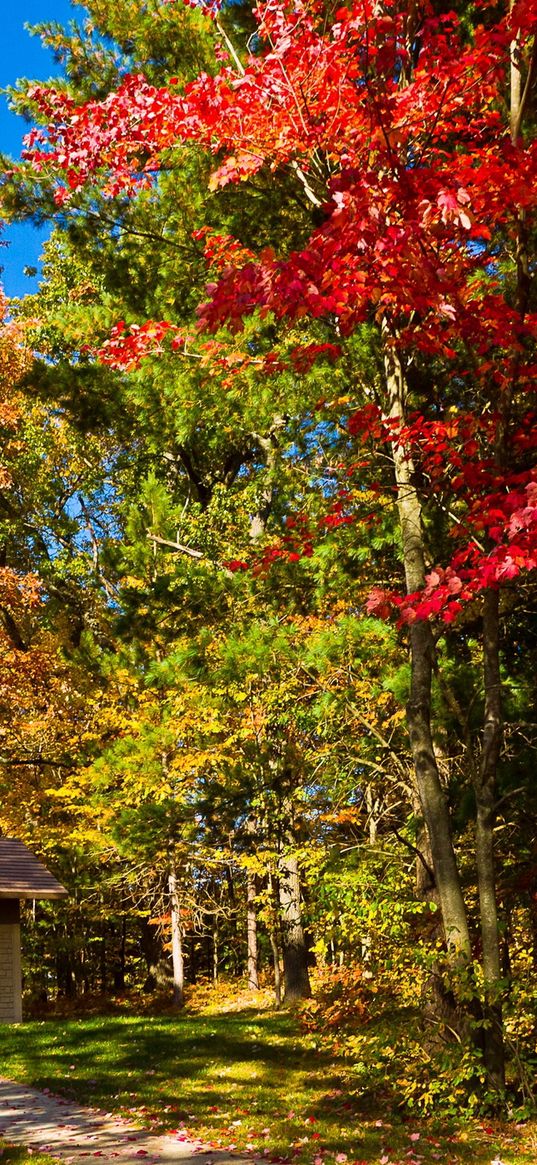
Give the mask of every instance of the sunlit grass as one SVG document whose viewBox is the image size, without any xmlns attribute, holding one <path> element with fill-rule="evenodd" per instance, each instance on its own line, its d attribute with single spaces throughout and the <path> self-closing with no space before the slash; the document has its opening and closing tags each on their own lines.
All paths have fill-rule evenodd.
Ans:
<svg viewBox="0 0 537 1165">
<path fill-rule="evenodd" d="M 380 1094 L 367 1096 L 353 1088 L 352 1064 L 333 1051 L 330 1041 L 302 1032 L 293 1013 L 251 1009 L 218 1011 L 212 1007 L 210 1014 L 112 1015 L 70 1019 L 35 1020 L 3 1031 L 0 1071 L 8 1077 L 113 1111 L 125 1113 L 160 1132 L 185 1127 L 192 1135 L 216 1147 L 220 1145 L 272 1159 L 294 1160 L 299 1165 L 372 1162 L 430 1165 L 439 1161 L 445 1165 L 488 1165 L 497 1158 L 504 1165 L 535 1165 L 537 1150 L 529 1128 L 425 1122 L 406 1113 Z M 25 1156 L 8 1158 L 15 1165 L 27 1165 Z"/>
</svg>

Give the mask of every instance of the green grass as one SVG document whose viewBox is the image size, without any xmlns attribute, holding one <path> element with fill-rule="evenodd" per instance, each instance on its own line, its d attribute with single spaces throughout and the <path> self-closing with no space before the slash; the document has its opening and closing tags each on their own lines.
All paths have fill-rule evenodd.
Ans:
<svg viewBox="0 0 537 1165">
<path fill-rule="evenodd" d="M 294 1159 L 300 1165 L 340 1162 L 379 1162 L 455 1165 L 489 1165 L 497 1156 L 504 1165 L 534 1165 L 537 1155 L 529 1127 L 492 1126 L 441 1124 L 405 1117 L 387 1097 L 358 1094 L 353 1088 L 348 1062 L 317 1036 L 303 1034 L 293 1013 L 245 1009 L 210 1014 L 150 1015 L 122 1014 L 69 1019 L 35 1020 L 3 1031 L 0 1072 L 8 1077 L 113 1111 L 125 1113 L 158 1131 L 185 1126 L 192 1135 L 213 1145 L 236 1146 L 238 1151 L 250 1147 L 270 1158 Z M 27 1165 L 25 1156 L 7 1156 L 3 1157 L 16 1165 Z"/>
<path fill-rule="evenodd" d="M 23 1147 L 11 1145 L 8 1141 L 0 1139 L 0 1155 L 2 1159 L 2 1165 L 58 1165 L 51 1157 L 33 1151 L 30 1153 Z"/>
</svg>

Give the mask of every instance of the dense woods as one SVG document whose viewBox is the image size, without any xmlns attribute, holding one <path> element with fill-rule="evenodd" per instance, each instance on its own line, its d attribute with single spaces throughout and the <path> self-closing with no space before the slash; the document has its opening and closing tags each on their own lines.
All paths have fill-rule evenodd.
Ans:
<svg viewBox="0 0 537 1165">
<path fill-rule="evenodd" d="M 180 1008 L 188 984 L 232 977 L 254 991 L 269 984 L 282 1004 L 309 998 L 313 973 L 358 1018 L 375 1005 L 408 1009 L 407 1077 L 397 1084 L 405 1101 L 416 1105 L 509 1103 L 530 1110 L 536 1045 L 537 885 L 535 759 L 537 488 L 534 384 L 536 367 L 537 5 L 530 0 L 496 4 L 278 2 L 188 6 L 176 0 L 88 0 L 73 26 L 40 29 L 64 67 L 61 82 L 21 82 L 10 98 L 31 124 L 21 162 L 2 159 L 2 219 L 50 222 L 39 291 L 4 306 L 0 344 L 0 640 L 0 826 L 43 855 L 72 895 L 63 906 L 38 905 L 27 921 L 26 988 L 35 1008 L 65 997 L 159 992 Z"/>
</svg>

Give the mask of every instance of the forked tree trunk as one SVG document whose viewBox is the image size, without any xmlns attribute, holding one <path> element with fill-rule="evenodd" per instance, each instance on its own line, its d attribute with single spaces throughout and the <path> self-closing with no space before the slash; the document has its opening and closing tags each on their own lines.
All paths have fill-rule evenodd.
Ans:
<svg viewBox="0 0 537 1165">
<path fill-rule="evenodd" d="M 257 990 L 259 985 L 258 970 L 257 912 L 256 907 L 256 881 L 255 874 L 248 869 L 247 874 L 247 954 L 248 986 L 249 990 Z"/>
<path fill-rule="evenodd" d="M 279 894 L 281 918 L 284 977 L 284 1004 L 311 996 L 311 989 L 308 968 L 308 954 L 302 920 L 299 871 L 296 856 L 292 853 L 286 853 L 280 858 L 279 871 Z"/>
<path fill-rule="evenodd" d="M 184 964 L 180 910 L 180 904 L 175 871 L 169 874 L 169 889 L 171 924 L 171 935 L 173 978 L 173 1005 L 179 1009 L 184 1003 Z"/>
<path fill-rule="evenodd" d="M 434 645 L 429 622 L 420 620 L 409 626 L 411 669 L 410 694 L 407 709 L 407 722 L 415 770 L 416 784 L 429 837 L 447 951 L 452 961 L 469 959 L 471 951 L 467 917 L 452 839 L 448 804 L 442 787 L 433 745 L 431 726 L 431 697 Z M 407 449 L 394 437 L 392 447 L 407 594 L 421 589 L 425 581 L 425 557 L 421 505 L 413 480 L 414 467 Z M 397 353 L 389 341 L 388 329 L 384 327 L 384 359 L 388 402 L 387 415 L 390 420 L 405 423 L 406 388 L 402 366 Z"/>
</svg>

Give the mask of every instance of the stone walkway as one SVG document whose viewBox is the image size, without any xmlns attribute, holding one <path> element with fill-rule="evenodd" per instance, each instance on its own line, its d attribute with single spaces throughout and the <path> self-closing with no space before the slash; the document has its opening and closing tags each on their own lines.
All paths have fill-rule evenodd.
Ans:
<svg viewBox="0 0 537 1165">
<path fill-rule="evenodd" d="M 224 1150 L 207 1150 L 200 1142 L 192 1141 L 182 1132 L 157 1136 L 134 1125 L 126 1119 L 91 1108 L 86 1108 L 57 1096 L 41 1092 L 0 1077 L 0 1134 L 7 1142 L 28 1147 L 61 1159 L 67 1165 L 90 1165 L 89 1158 L 117 1159 L 117 1165 L 166 1165 L 194 1160 L 198 1165 L 246 1165 L 245 1161 Z"/>
</svg>

